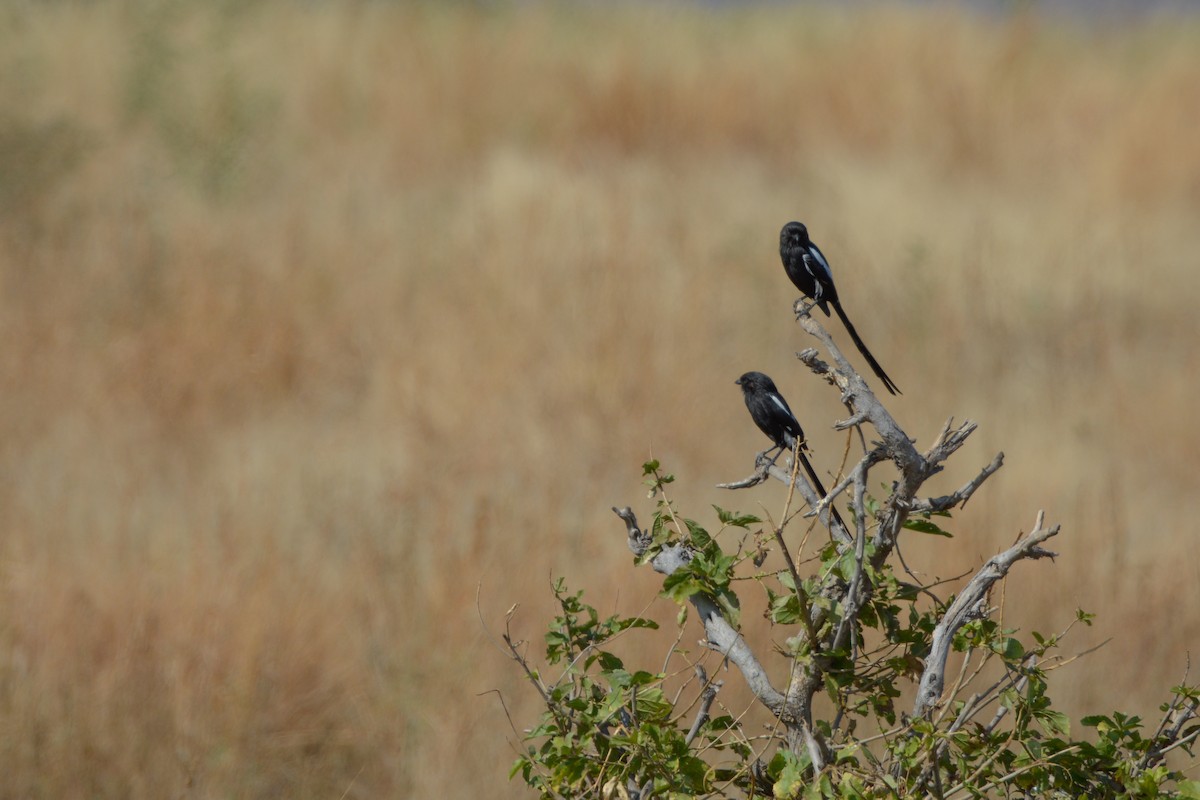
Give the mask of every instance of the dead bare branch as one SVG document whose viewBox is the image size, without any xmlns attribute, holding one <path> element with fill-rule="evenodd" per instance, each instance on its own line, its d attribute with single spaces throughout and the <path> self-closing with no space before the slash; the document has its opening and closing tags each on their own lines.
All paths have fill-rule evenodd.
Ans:
<svg viewBox="0 0 1200 800">
<path fill-rule="evenodd" d="M 936 498 L 914 500 L 910 506 L 910 513 L 933 513 L 945 511 L 955 507 L 963 507 L 983 482 L 1002 467 L 1005 453 L 1000 452 L 981 472 L 953 493 Z"/>
<path fill-rule="evenodd" d="M 922 717 L 931 712 L 941 698 L 947 659 L 954 634 L 968 620 L 981 613 L 980 609 L 986 604 L 986 596 L 992 585 L 1005 576 L 1012 565 L 1021 559 L 1053 558 L 1055 554 L 1040 547 L 1041 543 L 1058 534 L 1059 526 L 1044 529 L 1044 512 L 1039 511 L 1032 531 L 1007 550 L 986 562 L 958 595 L 935 629 L 932 637 L 931 648 L 919 686 L 913 712 L 913 717 Z"/>
</svg>

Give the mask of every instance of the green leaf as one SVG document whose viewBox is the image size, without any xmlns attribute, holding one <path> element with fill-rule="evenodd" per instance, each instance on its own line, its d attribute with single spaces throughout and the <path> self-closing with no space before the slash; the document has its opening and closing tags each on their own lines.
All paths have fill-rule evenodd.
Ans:
<svg viewBox="0 0 1200 800">
<path fill-rule="evenodd" d="M 1194 780 L 1182 780 L 1175 786 L 1179 797 L 1189 800 L 1200 800 L 1200 781 Z"/>
<path fill-rule="evenodd" d="M 598 661 L 602 669 L 609 672 L 620 669 L 624 666 L 622 660 L 616 656 L 610 653 L 603 651 L 598 654 Z"/>
<path fill-rule="evenodd" d="M 1013 637 L 1008 637 L 1000 641 L 992 643 L 992 649 L 998 654 L 1002 655 L 1006 660 L 1013 661 L 1019 661 L 1024 657 L 1025 653 L 1024 649 L 1020 641 Z"/>
<path fill-rule="evenodd" d="M 800 606 L 798 598 L 795 594 L 772 594 L 769 609 L 769 614 L 772 621 L 778 624 L 788 625 L 795 624 L 801 621 Z"/>
<path fill-rule="evenodd" d="M 1035 717 L 1049 733 L 1065 736 L 1070 736 L 1070 721 L 1066 714 L 1056 711 L 1047 709 L 1035 712 Z"/>
<path fill-rule="evenodd" d="M 678 602 L 683 602 L 695 594 L 703 591 L 703 585 L 687 570 L 679 569 L 664 579 L 661 595 Z"/>
<path fill-rule="evenodd" d="M 700 524 L 693 520 L 684 518 L 684 522 L 690 534 L 692 543 L 695 548 L 699 550 L 706 550 L 711 545 L 715 543 L 710 535 Z"/>
<path fill-rule="evenodd" d="M 773 769 L 778 764 L 778 776 L 773 786 L 773 795 L 780 800 L 784 800 L 795 797 L 804 786 L 804 775 L 807 768 L 807 763 L 801 763 L 794 754 L 787 750 L 780 750 L 772 760 Z"/>
<path fill-rule="evenodd" d="M 838 573 L 848 582 L 852 580 L 857 569 L 857 561 L 855 551 L 848 549 L 838 558 Z"/>
<path fill-rule="evenodd" d="M 639 617 L 627 618 L 616 621 L 614 628 L 614 633 L 618 631 L 634 628 L 642 628 L 656 630 L 660 627 L 656 621 Z"/>
<path fill-rule="evenodd" d="M 665 697 L 661 689 L 654 688 L 638 691 L 635 704 L 636 717 L 644 726 L 650 722 L 663 722 L 669 719 L 672 709 L 670 702 Z"/>
<path fill-rule="evenodd" d="M 927 534 L 940 536 L 948 538 L 953 538 L 952 534 L 946 531 L 927 519 L 917 519 L 909 518 L 904 522 L 903 528 Z"/>
<path fill-rule="evenodd" d="M 1171 688 L 1171 693 L 1186 699 L 1200 699 L 1200 688 L 1182 684 Z"/>
<path fill-rule="evenodd" d="M 878 515 L 880 507 L 878 500 L 868 493 L 865 499 L 864 504 L 867 518 L 873 518 Z"/>
<path fill-rule="evenodd" d="M 761 519 L 753 515 L 727 511 L 718 506 L 712 505 L 717 514 L 720 522 L 724 525 L 735 527 L 747 528 L 753 524 L 761 523 Z"/>
<path fill-rule="evenodd" d="M 827 772 L 821 774 L 816 782 L 808 785 L 805 797 L 814 800 L 820 800 L 837 797 L 834 792 L 832 780 Z"/>
<path fill-rule="evenodd" d="M 666 520 L 662 514 L 655 514 L 652 523 L 650 533 L 653 544 L 657 545 L 661 545 L 670 539 L 671 532 L 666 524 Z"/>
</svg>

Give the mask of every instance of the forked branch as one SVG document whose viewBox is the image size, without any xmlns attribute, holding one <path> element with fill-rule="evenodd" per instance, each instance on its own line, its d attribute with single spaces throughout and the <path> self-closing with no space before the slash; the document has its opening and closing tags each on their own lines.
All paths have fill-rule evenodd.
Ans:
<svg viewBox="0 0 1200 800">
<path fill-rule="evenodd" d="M 1058 534 L 1060 527 L 1044 528 L 1044 512 L 1039 512 L 1032 531 L 1007 550 L 993 557 L 983 565 L 946 611 L 932 635 L 931 648 L 919 686 L 913 712 L 914 717 L 926 716 L 935 708 L 942 695 L 948 654 L 955 634 L 967 620 L 987 616 L 986 600 L 988 592 L 994 584 L 1005 576 L 1013 564 L 1023 559 L 1053 558 L 1056 554 L 1040 547 L 1041 543 Z"/>
</svg>

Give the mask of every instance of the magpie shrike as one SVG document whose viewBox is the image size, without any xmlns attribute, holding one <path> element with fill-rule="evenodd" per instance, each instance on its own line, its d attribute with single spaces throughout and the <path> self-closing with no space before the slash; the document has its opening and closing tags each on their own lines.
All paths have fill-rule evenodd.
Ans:
<svg viewBox="0 0 1200 800">
<path fill-rule="evenodd" d="M 891 394 L 900 394 L 897 386 L 885 372 L 867 348 L 841 306 L 828 262 L 818 247 L 810 240 L 806 225 L 794 221 L 786 224 L 780 233 L 780 254 L 786 273 L 795 286 L 807 297 L 811 298 L 827 317 L 830 313 L 828 305 L 832 305 L 860 352 Z"/>
<path fill-rule="evenodd" d="M 807 448 L 803 431 L 787 403 L 770 377 L 760 372 L 752 371 L 744 374 L 734 382 L 742 388 L 746 405 L 755 424 L 781 450 L 794 450 L 817 493 L 824 499 L 827 493 L 816 472 L 804 452 Z M 844 530 L 849 531 L 836 509 L 831 507 L 832 514 Z M 800 449 L 795 450 L 797 441 Z"/>
</svg>

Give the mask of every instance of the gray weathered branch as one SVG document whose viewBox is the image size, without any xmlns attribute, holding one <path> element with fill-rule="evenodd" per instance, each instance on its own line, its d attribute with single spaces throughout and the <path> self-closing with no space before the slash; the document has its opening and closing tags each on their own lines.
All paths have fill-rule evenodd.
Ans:
<svg viewBox="0 0 1200 800">
<path fill-rule="evenodd" d="M 921 717 L 932 711 L 941 698 L 948 655 L 955 632 L 968 620 L 986 614 L 986 596 L 992 585 L 1004 577 L 1012 565 L 1020 560 L 1054 557 L 1054 553 L 1039 547 L 1041 543 L 1058 534 L 1059 526 L 1043 529 L 1044 513 L 1039 511 L 1032 531 L 1007 550 L 988 560 L 968 583 L 946 611 L 933 633 L 931 648 L 919 686 L 913 712 L 914 717 Z"/>
<path fill-rule="evenodd" d="M 903 474 L 924 475 L 926 467 L 924 460 L 907 436 L 888 412 L 876 398 L 864 380 L 845 358 L 824 327 L 805 310 L 798 315 L 798 321 L 805 331 L 820 341 L 836 363 L 831 367 L 818 359 L 815 351 L 810 349 L 797 354 L 798 358 L 815 372 L 826 375 L 842 391 L 843 399 L 854 411 L 852 419 L 856 425 L 861 421 L 869 421 L 883 439 L 891 456 Z"/>
<path fill-rule="evenodd" d="M 813 347 L 797 353 L 798 359 L 816 373 L 823 376 L 842 391 L 842 399 L 852 410 L 852 416 L 834 426 L 844 428 L 869 422 L 882 438 L 882 453 L 898 467 L 900 475 L 892 496 L 881 514 L 879 527 L 873 538 L 874 553 L 871 559 L 872 566 L 877 568 L 890 556 L 919 489 L 927 479 L 942 470 L 941 462 L 958 449 L 976 428 L 975 422 L 967 421 L 952 430 L 952 421 L 948 421 L 925 456 L 918 452 L 912 441 L 874 395 L 864 380 L 846 359 L 823 326 L 809 314 L 807 308 L 800 308 L 796 318 L 805 331 L 820 341 L 833 360 L 833 366 L 821 360 Z"/>
<path fill-rule="evenodd" d="M 706 672 L 701 664 L 695 664 L 694 669 L 703 688 L 701 694 L 700 704 L 693 724 L 685 738 L 685 744 L 689 745 L 695 740 L 704 724 L 708 721 L 711 707 L 716 698 L 718 692 L 723 685 L 721 681 L 715 681 L 710 683 Z"/>
<path fill-rule="evenodd" d="M 740 671 L 754 695 L 777 717 L 785 717 L 785 696 L 774 688 L 760 662 L 742 636 L 729 623 L 714 600 L 701 593 L 696 593 L 689 598 L 697 611 L 706 631 L 706 646 L 728 658 Z M 655 571 L 668 576 L 688 564 L 695 553 L 687 544 L 677 543 L 666 547 L 651 559 L 650 564 Z M 634 512 L 628 507 L 618 508 L 612 510 L 626 523 L 629 549 L 640 559 L 645 553 L 652 542 L 650 535 L 639 528 Z"/>
<path fill-rule="evenodd" d="M 969 499 L 984 481 L 1003 466 L 1004 453 L 1000 452 L 981 472 L 965 485 L 949 495 L 927 499 L 915 499 L 910 506 L 910 513 L 928 513 L 945 511 L 951 508 L 964 506 Z"/>
</svg>

